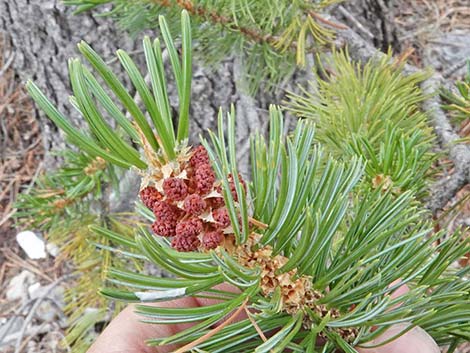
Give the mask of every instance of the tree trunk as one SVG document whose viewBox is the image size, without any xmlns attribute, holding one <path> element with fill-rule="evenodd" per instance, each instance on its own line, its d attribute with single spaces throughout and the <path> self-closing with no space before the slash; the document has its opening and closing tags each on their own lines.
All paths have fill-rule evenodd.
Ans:
<svg viewBox="0 0 470 353">
<path fill-rule="evenodd" d="M 394 16 L 396 4 L 394 0 L 352 0 L 344 3 L 344 6 L 356 21 L 358 21 L 363 27 L 367 28 L 369 33 L 373 36 L 372 40 L 375 47 L 384 52 L 387 52 L 390 47 L 397 53 L 401 51 L 399 40 L 398 42 L 397 29 L 394 20 Z M 348 23 L 354 27 L 356 27 L 354 23 Z M 346 22 L 351 22 L 350 19 L 346 18 Z"/>
<path fill-rule="evenodd" d="M 114 25 L 111 21 L 89 15 L 83 16 L 71 16 L 72 9 L 64 7 L 60 1 L 46 0 L 13 0 L 0 2 L 0 30 L 6 33 L 11 39 L 11 43 L 14 50 L 14 58 L 13 67 L 22 80 L 32 79 L 58 107 L 60 111 L 72 119 L 76 124 L 78 115 L 68 102 L 70 91 L 67 66 L 67 60 L 78 55 L 76 45 L 82 38 L 90 43 L 107 58 L 118 46 L 130 50 L 134 49 L 133 42 L 127 39 Z M 58 138 L 57 129 L 47 120 L 41 119 L 45 149 L 59 148 L 63 147 L 63 137 Z"/>
<path fill-rule="evenodd" d="M 0 29 L 10 37 L 15 56 L 13 66 L 22 81 L 32 79 L 71 121 L 78 127 L 83 127 L 83 121 L 69 103 L 68 98 L 71 93 L 68 76 L 67 59 L 79 56 L 76 45 L 80 40 L 84 40 L 106 59 L 113 59 L 115 50 L 121 48 L 130 52 L 141 49 L 141 38 L 132 39 L 118 28 L 111 18 L 96 17 L 96 12 L 74 16 L 71 8 L 64 6 L 61 1 L 47 0 L 10 0 L 0 2 Z M 194 67 L 191 109 L 192 127 L 192 140 L 208 128 L 214 128 L 219 107 L 226 111 L 233 102 L 237 109 L 238 137 L 244 156 L 248 153 L 247 137 L 250 132 L 261 126 L 260 109 L 266 108 L 271 96 L 262 94 L 254 99 L 243 94 L 235 78 L 242 77 L 239 65 L 234 65 L 234 60 L 227 60 L 215 69 L 208 70 L 201 67 Z M 46 151 L 63 148 L 64 138 L 54 125 L 39 112 L 38 117 L 42 126 L 44 142 Z M 115 72 L 123 72 L 115 60 L 113 64 Z M 138 58 L 142 62 L 143 54 L 135 54 Z M 175 96 L 174 86 L 170 91 Z"/>
<path fill-rule="evenodd" d="M 114 72 L 121 75 L 124 84 L 133 92 L 135 91 L 125 79 L 124 71 L 115 58 L 114 52 L 119 48 L 128 51 L 140 67 L 144 69 L 144 56 L 142 52 L 141 38 L 131 38 L 117 27 L 112 18 L 96 16 L 96 12 L 78 15 L 72 15 L 72 8 L 64 6 L 60 0 L 10 0 L 0 2 L 0 30 L 9 35 L 14 52 L 13 67 L 22 80 L 32 79 L 71 121 L 78 128 L 86 128 L 84 121 L 69 103 L 71 89 L 69 84 L 67 62 L 68 58 L 80 56 L 75 44 L 83 40 L 90 44 L 105 60 L 111 60 Z M 228 112 L 232 103 L 236 107 L 237 117 L 238 168 L 246 178 L 249 171 L 249 135 L 255 130 L 266 131 L 268 119 L 267 109 L 269 104 L 280 102 L 286 90 L 295 88 L 296 82 L 304 82 L 312 76 L 304 72 L 290 80 L 286 80 L 285 87 L 279 87 L 277 94 L 260 92 L 253 98 L 244 93 L 242 81 L 244 77 L 242 66 L 238 59 L 227 59 L 215 67 L 206 68 L 196 63 L 193 68 L 193 77 L 191 107 L 191 143 L 197 142 L 200 134 L 215 128 L 219 109 Z M 58 162 L 56 158 L 47 152 L 53 150 L 63 150 L 65 146 L 64 135 L 38 110 L 37 115 L 42 131 L 46 156 L 44 166 L 49 170 L 57 166 Z M 112 202 L 114 210 L 123 210 L 131 208 L 134 198 L 138 191 L 139 177 L 133 173 L 129 173 L 126 178 L 121 179 L 120 189 L 127 197 L 121 197 L 121 202 L 116 203 Z M 173 76 L 168 76 L 170 102 L 176 113 L 178 105 L 176 87 L 172 84 Z M 168 62 L 167 73 L 171 71 Z"/>
</svg>

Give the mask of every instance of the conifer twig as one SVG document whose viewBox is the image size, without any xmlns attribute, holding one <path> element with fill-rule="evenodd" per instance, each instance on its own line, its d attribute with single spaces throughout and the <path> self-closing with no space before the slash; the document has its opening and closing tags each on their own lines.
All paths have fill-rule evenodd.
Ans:
<svg viewBox="0 0 470 353">
<path fill-rule="evenodd" d="M 264 33 L 256 29 L 238 25 L 237 23 L 233 23 L 231 19 L 212 10 L 208 10 L 199 5 L 195 5 L 191 0 L 177 0 L 176 3 L 180 8 L 187 11 L 190 15 L 199 17 L 209 22 L 216 24 L 218 24 L 231 31 L 235 31 L 240 33 L 249 39 L 259 44 L 265 43 L 270 45 L 275 51 L 280 51 L 278 44 L 281 37 L 267 33 Z M 339 30 L 345 30 L 350 28 L 339 22 L 334 22 L 322 16 L 313 10 L 310 10 L 305 13 L 318 20 L 318 22 Z M 163 7 L 169 8 L 174 5 L 165 0 L 153 0 L 153 2 Z M 291 50 L 297 50 L 298 45 L 296 41 L 292 41 L 288 46 Z"/>
<path fill-rule="evenodd" d="M 460 138 L 453 128 L 446 114 L 441 108 L 441 100 L 437 93 L 443 82 L 442 75 L 435 73 L 421 84 L 423 91 L 428 97 L 423 103 L 423 108 L 430 116 L 435 132 L 440 140 L 441 146 L 448 149 L 449 155 L 455 166 L 455 171 L 453 175 L 437 181 L 431 188 L 432 194 L 427 203 L 428 208 L 434 213 L 442 209 L 445 205 L 465 183 L 470 182 L 470 149 L 467 145 L 458 142 Z M 349 53 L 353 59 L 365 62 L 373 58 L 382 58 L 385 54 L 375 48 L 351 29 L 337 32 L 337 45 L 344 46 L 347 42 Z M 404 74 L 410 74 L 415 73 L 420 70 L 414 66 L 409 64 L 404 64 Z"/>
<path fill-rule="evenodd" d="M 251 224 L 261 229 L 266 229 L 270 226 L 269 225 L 262 222 L 258 220 L 253 218 L 254 217 L 249 217 L 249 220 Z"/>
<path fill-rule="evenodd" d="M 247 315 L 248 318 L 259 335 L 264 342 L 268 341 L 267 340 L 267 337 L 266 337 L 261 329 L 254 319 L 251 316 L 249 311 L 245 306 L 245 311 Z"/>
<path fill-rule="evenodd" d="M 410 47 L 409 48 L 399 55 L 395 63 L 396 68 L 397 67 L 400 67 L 403 63 L 407 61 L 409 57 L 413 54 L 414 50 L 414 48 Z"/>
<path fill-rule="evenodd" d="M 320 22 L 336 29 L 344 30 L 348 29 L 348 27 L 342 23 L 336 22 L 331 21 L 323 17 L 319 14 L 313 11 L 308 11 L 309 15 L 310 15 L 316 19 Z"/>
<path fill-rule="evenodd" d="M 257 43 L 266 43 L 272 45 L 276 43 L 279 39 L 278 37 L 268 34 L 262 33 L 254 29 L 234 24 L 229 18 L 214 11 L 209 11 L 200 6 L 195 6 L 191 0 L 177 0 L 176 3 L 180 8 L 186 10 L 190 15 L 199 17 L 205 20 L 222 26 L 230 30 L 239 32 Z M 157 4 L 164 7 L 168 7 L 173 6 L 168 1 L 162 0 L 152 0 Z M 295 44 L 294 48 L 296 48 L 296 44 Z"/>
</svg>

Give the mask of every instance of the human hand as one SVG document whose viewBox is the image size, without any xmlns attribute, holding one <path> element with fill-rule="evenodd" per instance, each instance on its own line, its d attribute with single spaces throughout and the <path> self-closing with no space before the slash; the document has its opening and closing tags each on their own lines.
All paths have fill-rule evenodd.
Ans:
<svg viewBox="0 0 470 353">
<path fill-rule="evenodd" d="M 441 353 L 437 345 L 430 335 L 420 327 L 415 327 L 395 340 L 385 345 L 379 347 L 367 349 L 365 348 L 357 348 L 358 352 L 363 353 Z M 407 328 L 410 323 L 400 323 L 402 324 L 397 324 L 391 327 L 382 335 L 375 340 L 366 344 L 369 346 L 377 345 L 391 338 Z M 397 298 L 409 291 L 408 286 L 404 285 L 395 290 L 391 295 L 392 298 Z"/>
<path fill-rule="evenodd" d="M 129 305 L 126 309 L 121 312 L 109 325 L 103 332 L 87 353 L 166 353 L 176 349 L 176 346 L 150 347 L 145 344 L 146 340 L 152 338 L 166 337 L 181 331 L 191 326 L 191 324 L 159 325 L 152 325 L 140 322 L 141 318 L 134 311 L 135 309 L 133 305 Z M 437 345 L 434 341 L 421 327 L 416 327 L 411 330 L 394 341 L 380 347 L 367 349 L 365 348 L 357 348 L 358 352 L 363 353 L 439 353 L 440 351 Z M 167 302 L 158 303 L 159 306 L 166 307 L 199 307 L 215 303 L 207 299 L 194 298 L 190 297 Z M 369 343 L 371 345 L 378 344 L 395 335 L 405 328 L 407 324 L 402 324 L 394 325 L 381 336 L 374 341 Z M 400 295 L 407 290 L 405 286 L 392 294 L 396 296 Z"/>
<path fill-rule="evenodd" d="M 153 325 L 141 322 L 142 317 L 135 313 L 135 305 L 129 305 L 115 318 L 111 322 L 101 334 L 92 346 L 87 353 L 161 353 L 170 352 L 176 349 L 176 346 L 150 347 L 144 342 L 151 338 L 157 338 L 170 336 L 191 326 L 191 324 L 159 325 Z M 161 307 L 198 307 L 210 304 L 208 300 L 189 297 L 167 302 L 157 303 Z"/>
</svg>

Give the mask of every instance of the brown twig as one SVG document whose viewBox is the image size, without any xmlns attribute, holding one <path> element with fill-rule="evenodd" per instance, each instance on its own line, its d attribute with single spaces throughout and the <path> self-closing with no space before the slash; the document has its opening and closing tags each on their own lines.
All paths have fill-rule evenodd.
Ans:
<svg viewBox="0 0 470 353">
<path fill-rule="evenodd" d="M 36 274 L 49 282 L 53 282 L 53 279 L 38 269 L 32 264 L 27 261 L 22 259 L 21 257 L 16 254 L 11 250 L 7 248 L 4 248 L 3 251 L 4 256 L 13 264 L 17 266 L 25 269 Z"/>
<path fill-rule="evenodd" d="M 214 11 L 209 11 L 201 6 L 195 6 L 191 0 L 176 0 L 176 4 L 181 8 L 186 10 L 190 14 L 201 18 L 205 20 L 222 26 L 232 31 L 236 31 L 241 33 L 250 39 L 258 43 L 262 43 L 273 44 L 277 42 L 278 38 L 269 34 L 265 34 L 260 32 L 255 29 L 241 26 L 234 24 L 228 17 L 221 15 Z M 157 4 L 164 7 L 172 7 L 171 3 L 165 0 L 152 0 Z"/>
<path fill-rule="evenodd" d="M 254 319 L 251 316 L 251 314 L 247 308 L 245 306 L 245 311 L 247 315 L 248 318 L 259 335 L 264 342 L 268 341 L 267 340 L 267 337 L 266 337 L 261 329 Z"/>
<path fill-rule="evenodd" d="M 268 228 L 268 224 L 266 224 L 262 222 L 251 217 L 249 217 L 249 222 L 253 225 L 263 230 Z"/>
<path fill-rule="evenodd" d="M 281 37 L 268 33 L 264 33 L 257 29 L 238 25 L 230 18 L 220 14 L 215 11 L 206 9 L 200 5 L 196 5 L 190 0 L 176 0 L 176 4 L 181 8 L 186 10 L 190 14 L 201 18 L 209 22 L 220 25 L 230 31 L 238 32 L 240 33 L 249 39 L 259 44 L 269 44 L 275 51 L 282 52 L 284 48 L 279 48 L 278 44 Z M 309 15 L 321 23 L 336 29 L 343 30 L 349 28 L 343 24 L 332 21 L 309 9 L 304 15 Z M 154 3 L 164 7 L 170 7 L 174 5 L 166 0 L 153 0 Z M 297 50 L 297 42 L 293 41 L 287 46 L 293 50 Z"/>
<path fill-rule="evenodd" d="M 6 269 L 6 263 L 3 263 L 0 269 L 0 286 L 4 285 L 3 284 L 3 281 Z"/>
<path fill-rule="evenodd" d="M 345 30 L 349 28 L 346 25 L 336 22 L 331 21 L 323 17 L 317 13 L 313 11 L 309 11 L 308 13 L 320 22 L 329 26 L 333 28 L 341 30 Z"/>
<path fill-rule="evenodd" d="M 409 57 L 413 54 L 415 50 L 413 47 L 409 47 L 396 59 L 395 63 L 396 67 L 399 67 L 402 63 L 406 62 Z"/>
<path fill-rule="evenodd" d="M 338 8 L 339 12 L 350 22 L 351 22 L 353 26 L 363 34 L 366 35 L 369 40 L 373 40 L 374 39 L 374 35 L 363 25 L 348 11 L 342 6 L 338 6 Z"/>
</svg>

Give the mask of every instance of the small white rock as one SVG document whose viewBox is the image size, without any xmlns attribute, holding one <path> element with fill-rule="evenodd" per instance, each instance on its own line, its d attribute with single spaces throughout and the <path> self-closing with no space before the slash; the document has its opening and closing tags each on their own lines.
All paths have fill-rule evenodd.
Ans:
<svg viewBox="0 0 470 353">
<path fill-rule="evenodd" d="M 41 321 L 48 322 L 52 322 L 56 319 L 58 312 L 55 306 L 54 306 L 48 301 L 43 301 L 39 306 L 36 311 L 36 315 Z"/>
<path fill-rule="evenodd" d="M 28 295 L 28 286 L 35 282 L 35 276 L 31 272 L 24 270 L 19 274 L 13 277 L 10 281 L 6 292 L 6 296 L 7 300 L 11 301 L 15 300 L 20 299 L 26 300 Z"/>
<path fill-rule="evenodd" d="M 49 254 L 54 257 L 57 257 L 59 254 L 59 247 L 55 244 L 51 243 L 47 243 L 46 245 L 46 249 Z"/>
<path fill-rule="evenodd" d="M 85 315 L 90 314 L 95 314 L 99 312 L 99 309 L 98 308 L 88 307 L 84 310 L 84 313 Z"/>
<path fill-rule="evenodd" d="M 40 283 L 39 282 L 35 282 L 37 283 L 34 283 L 28 287 L 28 292 L 29 296 L 31 299 L 35 299 L 41 295 L 40 290 L 42 287 Z"/>
<path fill-rule="evenodd" d="M 45 244 L 43 240 L 39 238 L 36 234 L 31 231 L 23 231 L 17 234 L 16 239 L 21 248 L 23 249 L 29 258 L 34 259 L 40 259 L 46 257 Z"/>
</svg>

